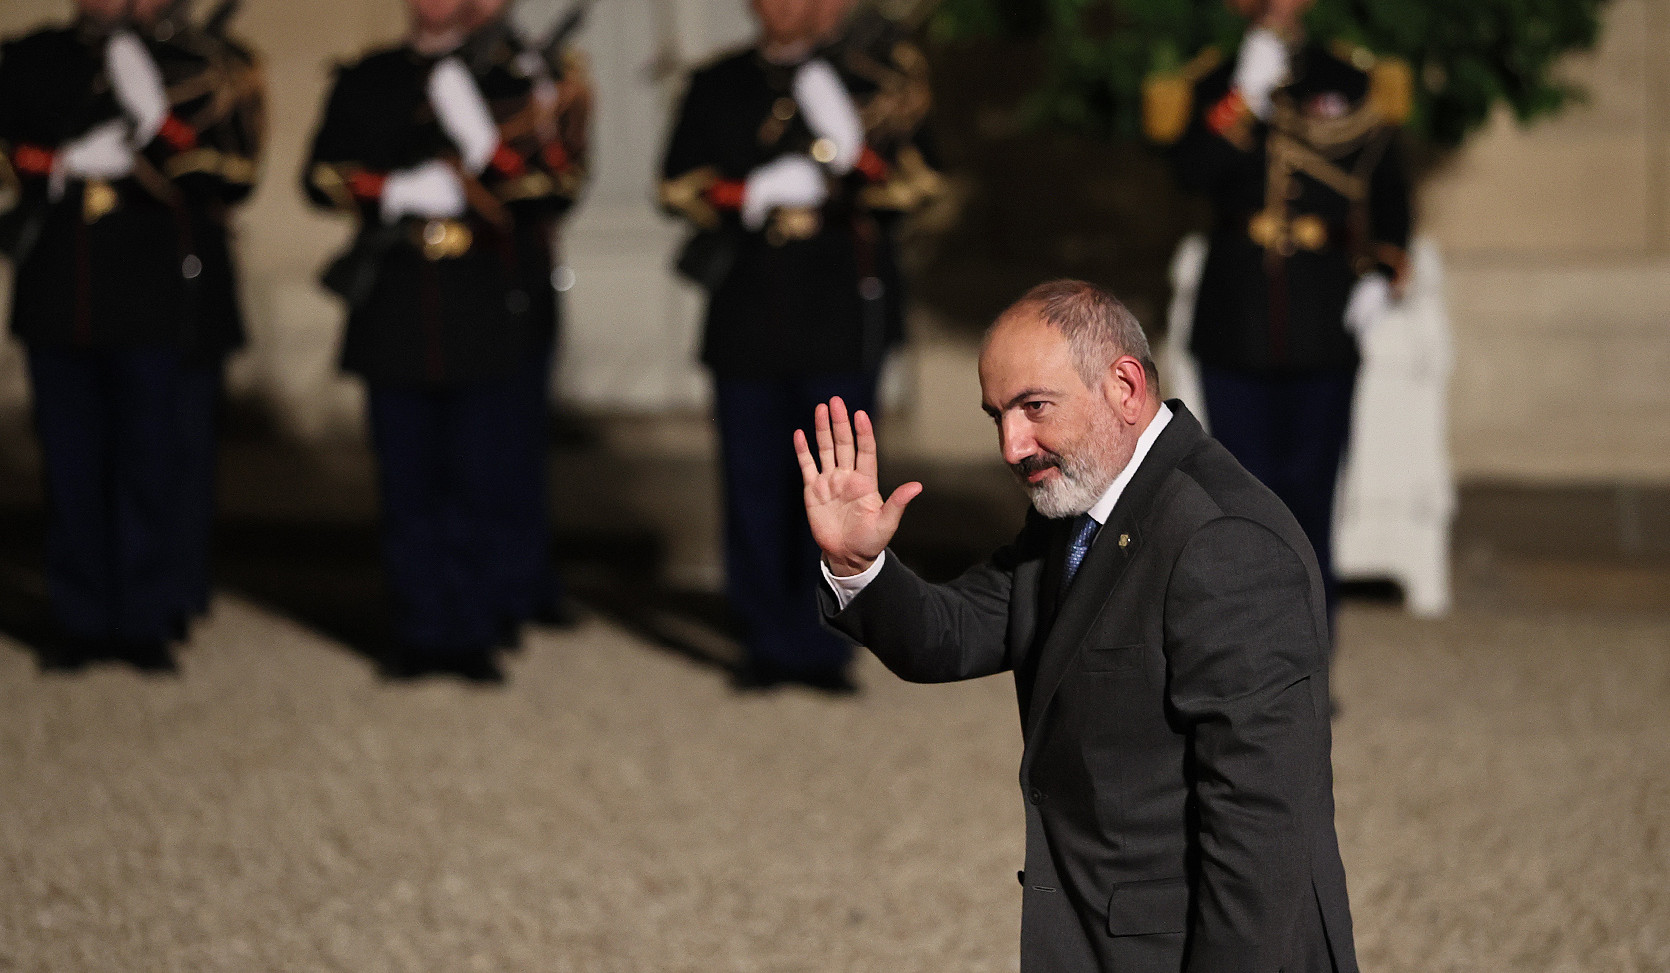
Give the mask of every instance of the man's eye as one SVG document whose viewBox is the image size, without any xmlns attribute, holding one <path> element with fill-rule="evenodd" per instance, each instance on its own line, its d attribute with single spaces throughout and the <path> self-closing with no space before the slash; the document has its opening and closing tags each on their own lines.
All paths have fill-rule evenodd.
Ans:
<svg viewBox="0 0 1670 973">
<path fill-rule="evenodd" d="M 1042 401 L 1030 401 L 1022 404 L 1022 409 L 1030 415 L 1035 416 L 1041 414 L 1047 407 L 1049 403 Z"/>
</svg>

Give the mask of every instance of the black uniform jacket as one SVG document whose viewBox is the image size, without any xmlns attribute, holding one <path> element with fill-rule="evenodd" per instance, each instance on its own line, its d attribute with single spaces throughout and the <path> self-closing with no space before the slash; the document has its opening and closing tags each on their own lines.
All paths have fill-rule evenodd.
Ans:
<svg viewBox="0 0 1670 973">
<path fill-rule="evenodd" d="M 1203 77 L 1195 87 L 1190 125 L 1170 153 L 1183 186 L 1208 195 L 1215 221 L 1197 298 L 1191 348 L 1202 363 L 1266 374 L 1354 368 L 1360 359 L 1356 343 L 1342 321 L 1348 297 L 1360 273 L 1379 266 L 1395 276 L 1410 233 L 1409 188 L 1394 125 L 1375 115 L 1368 74 L 1322 45 L 1308 44 L 1294 54 L 1290 83 L 1276 91 L 1270 123 L 1246 115 L 1228 136 L 1215 131 L 1209 120 L 1231 88 L 1234 57 Z"/>
<path fill-rule="evenodd" d="M 694 73 L 679 110 L 663 163 L 662 203 L 701 229 L 722 231 L 734 241 L 734 263 L 711 293 L 700 359 L 723 377 L 762 377 L 861 372 L 877 368 L 884 350 L 903 336 L 903 297 L 893 232 L 900 211 L 918 205 L 926 195 L 912 190 L 933 182 L 924 154 L 909 141 L 873 141 L 862 165 L 831 185 L 831 197 L 816 215 L 812 233 L 785 232 L 775 218 L 760 232 L 745 231 L 736 208 L 744 180 L 754 169 L 788 152 L 805 153 L 814 140 L 791 96 L 794 67 L 771 64 L 753 49 L 726 57 Z M 853 76 L 844 57 L 832 61 L 861 105 L 872 95 L 873 82 Z"/>
<path fill-rule="evenodd" d="M 839 614 L 826 590 L 825 617 L 908 680 L 935 683 L 1013 671 L 1025 743 L 1019 776 L 1027 822 L 1021 946 L 1022 970 L 1040 973 L 1197 971 L 1356 971 L 1350 916 L 1334 824 L 1326 654 L 1328 623 L 1318 569 L 1305 537 L 1279 500 L 1238 465 L 1179 402 L 1170 402 L 1174 416 L 1138 469 L 1066 592 L 1058 596 L 1068 522 L 1032 514 L 1015 542 L 948 585 L 927 585 L 890 554 L 880 575 Z"/>
<path fill-rule="evenodd" d="M 380 218 L 381 180 L 391 172 L 436 159 L 456 159 L 457 152 L 435 118 L 427 96 L 428 75 L 436 61 L 405 46 L 377 51 L 338 71 L 303 179 L 311 200 L 358 217 L 362 233 L 383 234 L 389 245 L 378 248 L 376 283 L 366 302 L 350 311 L 342 352 L 342 366 L 374 382 L 410 385 L 455 385 L 505 377 L 548 339 L 553 311 L 549 246 L 532 233 L 518 234 L 517 210 L 527 207 L 553 207 L 558 188 L 541 154 L 524 155 L 507 146 L 468 191 L 472 206 L 456 221 L 405 220 L 386 228 Z"/>
<path fill-rule="evenodd" d="M 208 346 L 231 347 L 241 336 L 226 253 L 225 226 L 214 204 L 246 191 L 255 164 L 246 154 L 231 162 L 212 140 L 214 124 L 179 104 L 157 137 L 143 150 L 134 175 L 108 183 L 68 179 L 61 199 L 52 200 L 48 189 L 54 152 L 97 125 L 122 116 L 103 66 L 105 38 L 84 21 L 68 27 L 48 29 L 6 43 L 0 53 L 0 182 L 12 182 L 15 200 L 4 214 L 9 244 L 16 245 L 12 330 L 28 344 L 94 348 L 176 346 L 188 351 Z M 176 55 L 155 43 L 150 49 L 168 79 Z"/>
</svg>

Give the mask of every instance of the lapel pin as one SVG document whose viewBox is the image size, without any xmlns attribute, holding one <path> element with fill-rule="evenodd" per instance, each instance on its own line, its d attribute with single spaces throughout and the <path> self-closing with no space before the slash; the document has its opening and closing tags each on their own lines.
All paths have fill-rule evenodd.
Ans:
<svg viewBox="0 0 1670 973">
<path fill-rule="evenodd" d="M 1127 548 L 1130 543 L 1130 535 L 1122 533 L 1119 538 L 1118 544 L 1121 549 Z"/>
</svg>

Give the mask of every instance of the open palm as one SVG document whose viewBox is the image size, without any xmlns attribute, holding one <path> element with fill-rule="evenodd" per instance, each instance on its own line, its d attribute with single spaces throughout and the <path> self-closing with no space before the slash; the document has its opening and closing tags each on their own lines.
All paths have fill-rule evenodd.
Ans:
<svg viewBox="0 0 1670 973">
<path fill-rule="evenodd" d="M 920 483 L 912 482 L 900 486 L 884 501 L 878 489 L 875 434 L 868 415 L 860 410 L 850 421 L 844 402 L 838 397 L 816 407 L 814 429 L 818 448 L 816 460 L 802 430 L 796 430 L 793 438 L 804 485 L 803 496 L 811 531 L 832 572 L 838 576 L 857 575 L 869 567 L 887 546 L 898 527 L 906 505 L 923 491 Z"/>
</svg>

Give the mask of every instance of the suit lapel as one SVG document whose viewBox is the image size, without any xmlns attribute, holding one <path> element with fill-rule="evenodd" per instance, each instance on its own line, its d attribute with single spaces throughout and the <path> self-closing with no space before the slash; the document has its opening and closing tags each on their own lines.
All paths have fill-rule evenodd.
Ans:
<svg viewBox="0 0 1670 973">
<path fill-rule="evenodd" d="M 1030 700 L 1025 705 L 1026 739 L 1032 742 L 1064 677 L 1079 653 L 1096 618 L 1111 596 L 1127 566 L 1141 548 L 1143 539 L 1140 527 L 1166 479 L 1173 473 L 1181 459 L 1198 444 L 1205 432 L 1180 401 L 1168 402 L 1174 416 L 1159 436 L 1096 537 L 1073 582 L 1061 597 L 1052 621 L 1041 638 Z M 1059 580 L 1061 567 L 1045 568 L 1045 580 L 1038 594 L 1039 612 L 1057 596 L 1049 580 Z M 1065 527 L 1057 531 L 1060 540 L 1050 545 L 1051 556 L 1065 553 Z M 1030 744 L 1023 758 L 1023 774 L 1029 766 L 1032 750 Z"/>
</svg>

